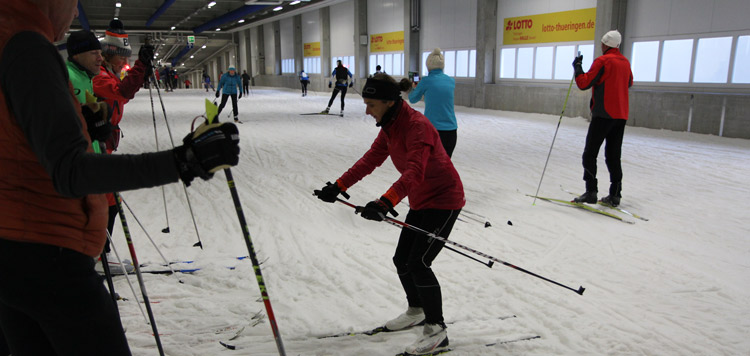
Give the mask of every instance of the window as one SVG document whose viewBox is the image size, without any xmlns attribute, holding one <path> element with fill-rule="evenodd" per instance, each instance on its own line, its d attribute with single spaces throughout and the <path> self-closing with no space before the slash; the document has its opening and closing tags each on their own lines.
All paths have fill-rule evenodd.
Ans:
<svg viewBox="0 0 750 356">
<path fill-rule="evenodd" d="M 309 74 L 319 74 L 321 73 L 320 62 L 320 57 L 305 57 L 303 61 L 304 65 L 302 69 Z"/>
<path fill-rule="evenodd" d="M 694 69 L 693 80 L 696 83 L 726 83 L 727 81 L 732 41 L 732 37 L 720 37 L 718 38 L 703 38 L 698 40 L 695 65 Z"/>
<path fill-rule="evenodd" d="M 634 42 L 633 44 L 631 64 L 631 70 L 633 74 L 634 81 L 655 82 L 656 78 L 659 49 L 659 41 L 647 41 L 645 42 Z"/>
<path fill-rule="evenodd" d="M 375 73 L 377 64 L 381 66 L 381 70 L 390 75 L 404 75 L 403 52 L 394 52 L 396 53 L 376 54 L 370 54 L 369 59 L 369 70 L 370 74 Z"/>
<path fill-rule="evenodd" d="M 282 73 L 295 73 L 294 63 L 294 59 L 282 59 Z"/>
<path fill-rule="evenodd" d="M 552 79 L 552 67 L 553 51 L 553 47 L 537 47 L 536 50 L 535 62 L 534 71 L 534 79 Z"/>
<path fill-rule="evenodd" d="M 661 66 L 659 82 L 668 82 L 687 83 L 689 79 L 693 45 L 693 39 L 686 39 L 682 40 L 672 40 L 664 41 L 661 62 Z"/>
<path fill-rule="evenodd" d="M 732 83 L 743 84 L 750 84 L 750 36 L 738 36 L 737 47 L 735 55 L 732 79 Z"/>
<path fill-rule="evenodd" d="M 515 78 L 516 58 L 516 48 L 503 48 L 501 51 L 500 74 L 500 78 Z"/>
<path fill-rule="evenodd" d="M 468 72 L 469 68 L 468 67 L 469 57 L 469 50 L 461 50 L 456 52 L 456 72 L 455 77 L 468 77 Z"/>
<path fill-rule="evenodd" d="M 454 51 L 445 51 L 443 52 L 444 60 L 444 74 L 453 77 L 455 76 L 456 52 Z"/>
<path fill-rule="evenodd" d="M 582 69 L 587 72 L 593 62 L 594 44 L 562 44 L 560 45 L 548 45 L 537 47 L 505 47 L 500 49 L 500 63 L 499 78 L 504 79 L 528 79 L 551 80 L 571 80 L 573 76 L 572 62 L 579 52 L 583 56 Z"/>
<path fill-rule="evenodd" d="M 476 74 L 476 50 L 470 49 L 464 50 L 449 50 L 443 51 L 444 61 L 444 74 L 455 77 L 474 77 Z M 422 60 L 421 67 L 423 76 L 428 75 L 428 70 L 426 64 L 427 59 L 431 51 L 422 53 Z"/>
<path fill-rule="evenodd" d="M 469 77 L 476 77 L 476 50 L 470 50 L 469 53 Z"/>
<path fill-rule="evenodd" d="M 527 79 L 531 79 L 532 77 L 533 70 L 534 52 L 534 48 L 530 47 L 527 47 L 518 49 L 517 66 L 517 73 L 516 78 Z"/>
<path fill-rule="evenodd" d="M 565 80 L 572 79 L 574 71 L 572 65 L 572 58 L 576 58 L 575 45 L 569 46 L 557 46 L 555 50 L 554 75 L 554 79 L 561 80 Z"/>
</svg>

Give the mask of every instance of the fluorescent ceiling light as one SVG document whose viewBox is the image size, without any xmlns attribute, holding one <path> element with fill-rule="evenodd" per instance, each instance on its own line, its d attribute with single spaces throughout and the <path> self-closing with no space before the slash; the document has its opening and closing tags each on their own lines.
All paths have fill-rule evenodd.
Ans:
<svg viewBox="0 0 750 356">
<path fill-rule="evenodd" d="M 216 5 L 216 1 L 212 1 L 208 4 L 208 8 L 210 8 Z"/>
<path fill-rule="evenodd" d="M 206 47 L 206 45 L 204 45 L 200 48 L 205 49 Z"/>
<path fill-rule="evenodd" d="M 115 8 L 121 8 L 122 4 L 120 2 L 116 2 L 115 6 L 117 7 Z"/>
<path fill-rule="evenodd" d="M 283 9 L 283 7 L 281 6 L 279 6 L 275 8 L 274 7 L 273 11 L 279 11 Z"/>
<path fill-rule="evenodd" d="M 245 21 L 246 20 L 242 19 L 237 22 L 239 23 L 244 23 Z"/>
<path fill-rule="evenodd" d="M 191 55 L 190 57 L 191 59 L 194 58 L 194 55 Z"/>
<path fill-rule="evenodd" d="M 177 27 L 173 26 L 172 25 L 171 30 L 175 30 L 176 28 Z"/>
<path fill-rule="evenodd" d="M 221 28 L 218 28 L 214 31 L 221 31 Z"/>
<path fill-rule="evenodd" d="M 296 0 L 294 1 L 293 1 L 289 4 L 292 5 L 296 5 L 300 3 L 302 1 Z"/>
</svg>

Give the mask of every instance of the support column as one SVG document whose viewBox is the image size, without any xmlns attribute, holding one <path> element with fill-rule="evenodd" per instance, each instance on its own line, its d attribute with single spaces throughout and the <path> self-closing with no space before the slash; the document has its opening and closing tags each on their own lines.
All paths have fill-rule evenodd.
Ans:
<svg viewBox="0 0 750 356">
<path fill-rule="evenodd" d="M 405 71 L 404 76 L 407 76 L 409 71 L 416 72 L 421 76 L 420 70 L 421 66 L 420 42 L 421 16 L 421 0 L 404 0 L 404 26 L 404 49 Z"/>
<path fill-rule="evenodd" d="M 330 7 L 325 7 L 320 9 L 321 38 L 321 73 L 323 80 L 320 82 L 327 82 L 326 78 L 329 78 L 333 69 L 331 66 L 331 50 L 330 27 Z"/>
<path fill-rule="evenodd" d="M 257 34 L 256 38 L 257 42 L 258 58 L 258 75 L 262 76 L 267 74 L 266 72 L 265 59 L 265 55 L 264 32 L 264 26 L 262 25 L 257 27 Z"/>
<path fill-rule="evenodd" d="M 369 44 L 369 40 L 367 16 L 367 0 L 357 0 L 354 4 L 354 22 L 355 64 L 356 62 L 355 75 L 358 78 L 365 78 L 368 76 L 369 66 L 369 53 L 368 48 Z M 358 81 L 361 85 L 357 87 L 361 88 L 365 83 Z"/>
<path fill-rule="evenodd" d="M 272 24 L 273 31 L 274 49 L 274 75 L 282 75 L 281 56 L 281 46 L 280 25 L 280 21 L 274 21 Z"/>
<path fill-rule="evenodd" d="M 475 80 L 472 107 L 485 108 L 486 103 L 485 94 L 485 84 L 494 84 L 496 75 L 495 54 L 497 50 L 497 0 L 477 0 L 477 15 L 476 42 L 477 48 L 476 61 L 476 75 Z"/>
<path fill-rule="evenodd" d="M 625 53 L 623 46 L 626 33 L 626 22 L 627 0 L 597 0 L 596 21 L 595 33 L 594 40 L 595 48 L 594 56 L 597 57 L 601 55 L 601 47 L 600 45 L 602 36 L 607 32 L 611 30 L 618 30 L 622 36 L 623 42 L 620 47 L 620 52 Z"/>
<path fill-rule="evenodd" d="M 295 74 L 299 73 L 303 69 L 304 63 L 304 46 L 302 37 L 302 33 L 301 24 L 302 24 L 301 15 L 297 15 L 293 17 L 293 31 L 294 51 Z"/>
</svg>

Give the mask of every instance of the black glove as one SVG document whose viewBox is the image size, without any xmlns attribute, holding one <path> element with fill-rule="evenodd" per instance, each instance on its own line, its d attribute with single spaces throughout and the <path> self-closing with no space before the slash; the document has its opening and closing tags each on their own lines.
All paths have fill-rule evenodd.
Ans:
<svg viewBox="0 0 750 356">
<path fill-rule="evenodd" d="M 332 88 L 332 82 L 329 81 L 328 86 L 328 88 Z"/>
<path fill-rule="evenodd" d="M 217 99 L 220 95 L 220 91 L 216 91 L 216 94 L 215 95 Z"/>
<path fill-rule="evenodd" d="M 109 138 L 112 133 L 113 127 L 110 122 L 111 114 L 112 114 L 106 102 L 96 102 L 82 105 L 82 113 L 86 121 L 87 126 L 87 130 L 92 141 L 96 140 L 103 142 Z"/>
<path fill-rule="evenodd" d="M 154 56 L 154 47 L 151 45 L 142 45 L 139 51 L 138 55 L 138 59 L 143 63 L 150 67 L 151 63 L 151 62 Z"/>
<path fill-rule="evenodd" d="M 349 85 L 350 88 L 352 88 L 354 83 L 352 82 L 350 82 Z"/>
<path fill-rule="evenodd" d="M 332 203 L 336 202 L 338 195 L 341 194 L 348 199 L 349 197 L 348 193 L 343 192 L 338 183 L 327 182 L 325 186 L 319 190 L 314 190 L 314 194 L 321 200 L 325 202 Z"/>
<path fill-rule="evenodd" d="M 239 92 L 239 94 L 238 98 L 242 98 L 242 94 L 243 96 L 242 92 Z"/>
<path fill-rule="evenodd" d="M 393 206 L 389 200 L 385 198 L 381 197 L 380 199 L 369 202 L 360 212 L 362 217 L 369 220 L 379 221 L 383 221 L 390 210 L 392 212 Z"/>
<path fill-rule="evenodd" d="M 578 55 L 574 60 L 572 64 L 574 69 L 575 74 L 576 78 L 579 75 L 584 73 L 582 69 L 582 65 L 583 55 Z"/>
<path fill-rule="evenodd" d="M 183 145 L 173 149 L 175 161 L 181 179 L 188 187 L 196 176 L 206 180 L 210 179 L 215 171 L 237 165 L 239 152 L 239 135 L 237 127 L 232 123 L 218 123 L 209 125 L 202 124 L 193 132 L 183 138 Z"/>
</svg>

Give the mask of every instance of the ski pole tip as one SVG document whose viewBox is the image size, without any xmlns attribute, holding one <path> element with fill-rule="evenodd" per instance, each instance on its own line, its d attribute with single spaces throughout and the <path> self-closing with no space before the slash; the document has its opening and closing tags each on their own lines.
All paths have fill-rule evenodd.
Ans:
<svg viewBox="0 0 750 356">
<path fill-rule="evenodd" d="M 491 227 L 492 226 L 490 222 L 488 221 L 486 221 L 484 225 L 485 228 Z"/>
<path fill-rule="evenodd" d="M 583 295 L 583 294 L 585 290 L 585 288 L 581 286 L 580 286 L 578 290 L 576 292 L 577 294 L 582 295 Z"/>
<path fill-rule="evenodd" d="M 163 229 L 162 228 L 162 233 L 170 233 L 170 229 L 171 228 L 167 227 Z"/>
</svg>

